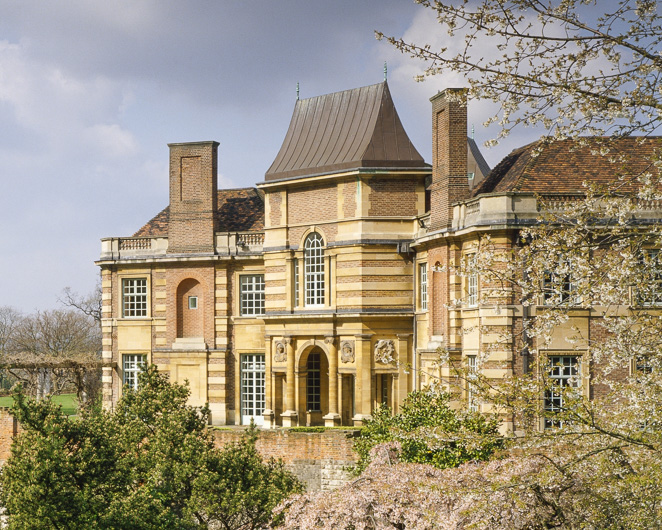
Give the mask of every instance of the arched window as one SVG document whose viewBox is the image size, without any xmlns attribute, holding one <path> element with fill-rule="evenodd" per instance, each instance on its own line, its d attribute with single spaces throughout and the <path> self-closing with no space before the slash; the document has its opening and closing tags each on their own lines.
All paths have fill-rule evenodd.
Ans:
<svg viewBox="0 0 662 530">
<path fill-rule="evenodd" d="M 306 238 L 304 246 L 305 294 L 305 306 L 322 306 L 325 302 L 324 295 L 325 291 L 324 250 L 324 242 L 321 236 L 317 233 L 313 232 Z"/>
<path fill-rule="evenodd" d="M 313 352 L 309 354 L 307 362 L 307 411 L 321 411 L 321 363 L 320 354 L 317 352 Z"/>
</svg>

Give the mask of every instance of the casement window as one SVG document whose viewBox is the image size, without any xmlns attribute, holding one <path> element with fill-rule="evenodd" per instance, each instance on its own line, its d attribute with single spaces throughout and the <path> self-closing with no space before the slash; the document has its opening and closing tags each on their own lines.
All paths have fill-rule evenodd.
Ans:
<svg viewBox="0 0 662 530">
<path fill-rule="evenodd" d="M 307 393 L 307 410 L 313 412 L 321 410 L 321 361 L 320 354 L 316 352 L 313 352 L 309 354 L 307 362 L 307 375 L 306 379 Z"/>
<path fill-rule="evenodd" d="M 568 261 L 561 261 L 557 270 L 547 271 L 543 272 L 542 301 L 543 305 L 572 305 L 578 302 L 575 285 L 573 285 L 571 271 L 571 263 Z"/>
<path fill-rule="evenodd" d="M 146 355 L 140 354 L 126 354 L 122 356 L 123 380 L 123 384 L 132 390 L 137 390 L 138 386 L 138 375 L 145 366 L 146 362 Z"/>
<path fill-rule="evenodd" d="M 240 312 L 242 316 L 253 316 L 264 315 L 265 311 L 265 290 L 264 275 L 260 274 L 254 275 L 244 275 L 240 276 L 240 303 L 241 305 Z"/>
<path fill-rule="evenodd" d="M 662 305 L 662 257 L 659 250 L 646 250 L 640 258 L 640 262 L 642 273 L 641 285 L 637 289 L 637 299 L 639 305 L 648 306 L 657 306 Z"/>
<path fill-rule="evenodd" d="M 250 424 L 251 418 L 258 425 L 263 425 L 263 412 L 265 408 L 265 356 L 260 354 L 241 355 L 241 405 L 242 425 Z"/>
<path fill-rule="evenodd" d="M 122 315 L 124 318 L 137 317 L 144 317 L 148 316 L 147 278 L 124 278 L 122 281 Z"/>
<path fill-rule="evenodd" d="M 424 263 L 419 265 L 419 290 L 420 310 L 427 310 L 428 301 L 427 294 L 428 293 L 427 286 L 427 264 Z"/>
<path fill-rule="evenodd" d="M 479 300 L 479 282 L 478 273 L 473 270 L 476 265 L 476 254 L 471 254 L 466 256 L 466 260 L 467 272 L 465 278 L 466 304 L 467 307 L 477 307 Z"/>
<path fill-rule="evenodd" d="M 545 399 L 544 403 L 546 412 L 555 414 L 565 410 L 565 400 L 570 389 L 579 389 L 581 385 L 581 372 L 580 357 L 575 355 L 556 355 L 548 357 L 548 373 L 549 385 L 545 393 Z M 562 421 L 556 420 L 552 417 L 546 417 L 544 423 L 544 428 L 562 427 Z"/>
<path fill-rule="evenodd" d="M 304 246 L 305 302 L 305 306 L 312 307 L 316 307 L 323 306 L 325 302 L 325 286 L 324 243 L 322 237 L 317 233 L 313 232 L 306 238 Z"/>
<path fill-rule="evenodd" d="M 466 277 L 467 283 L 467 307 L 476 307 L 478 304 L 479 295 L 478 297 L 479 290 L 478 285 L 478 273 L 471 273 Z"/>
<path fill-rule="evenodd" d="M 477 377 L 478 366 L 477 365 L 477 355 L 467 355 L 467 378 L 466 382 L 467 394 L 467 401 L 468 409 L 472 412 L 478 412 L 478 405 L 476 397 L 476 385 L 475 381 Z"/>
</svg>

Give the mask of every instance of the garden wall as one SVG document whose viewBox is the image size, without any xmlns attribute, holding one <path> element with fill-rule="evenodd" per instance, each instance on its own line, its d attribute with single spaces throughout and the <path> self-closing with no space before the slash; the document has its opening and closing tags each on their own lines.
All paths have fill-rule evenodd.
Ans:
<svg viewBox="0 0 662 530">
<path fill-rule="evenodd" d="M 347 430 L 332 430 L 321 432 L 301 432 L 277 429 L 279 430 L 261 430 L 256 446 L 259 452 L 266 458 L 273 457 L 282 459 L 287 467 L 304 483 L 309 491 L 334 489 L 352 478 L 347 468 L 355 464 L 357 458 L 352 450 L 353 439 L 357 431 Z M 20 430 L 20 426 L 6 408 L 0 408 L 0 466 L 4 463 L 10 454 L 11 441 Z M 243 429 L 213 430 L 217 446 L 221 447 L 228 443 L 238 441 L 242 435 Z"/>
<path fill-rule="evenodd" d="M 291 471 L 305 484 L 308 491 L 335 489 L 352 478 L 348 468 L 357 462 L 356 454 L 352 451 L 353 439 L 357 431 L 347 430 L 331 430 L 320 432 L 300 432 L 283 429 L 260 431 L 256 447 L 264 457 L 282 458 L 287 468 Z M 214 434 L 217 444 L 220 448 L 227 443 L 239 441 L 243 430 L 232 430 L 215 430 Z"/>
</svg>

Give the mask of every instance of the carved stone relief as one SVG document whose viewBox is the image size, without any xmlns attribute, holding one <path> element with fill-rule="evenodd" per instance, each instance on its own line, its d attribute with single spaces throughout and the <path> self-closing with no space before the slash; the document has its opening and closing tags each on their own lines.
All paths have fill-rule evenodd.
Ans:
<svg viewBox="0 0 662 530">
<path fill-rule="evenodd" d="M 354 345 L 354 341 L 342 341 L 341 346 L 341 362 L 346 363 L 351 363 L 355 361 Z"/>
<path fill-rule="evenodd" d="M 374 349 L 374 356 L 376 361 L 383 364 L 389 364 L 393 363 L 397 361 L 394 341 L 390 339 L 384 339 L 376 341 Z"/>
<path fill-rule="evenodd" d="M 285 340 L 281 341 L 277 341 L 275 345 L 274 360 L 276 362 L 283 362 L 287 360 L 287 346 Z"/>
</svg>

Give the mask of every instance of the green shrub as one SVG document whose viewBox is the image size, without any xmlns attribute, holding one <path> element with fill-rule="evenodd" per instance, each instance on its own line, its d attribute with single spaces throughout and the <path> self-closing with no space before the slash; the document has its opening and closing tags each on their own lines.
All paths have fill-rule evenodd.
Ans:
<svg viewBox="0 0 662 530">
<path fill-rule="evenodd" d="M 401 447 L 400 460 L 405 462 L 430 464 L 438 468 L 455 467 L 465 462 L 487 460 L 502 444 L 503 440 L 498 431 L 498 421 L 495 417 L 491 419 L 477 413 L 453 410 L 449 406 L 449 395 L 445 393 L 416 391 L 409 394 L 403 403 L 400 412 L 394 416 L 388 407 L 379 407 L 373 415 L 373 419 L 368 421 L 355 441 L 354 449 L 360 457 L 355 469 L 356 474 L 361 473 L 371 461 L 370 452 L 378 444 L 390 442 L 399 442 Z"/>
</svg>

